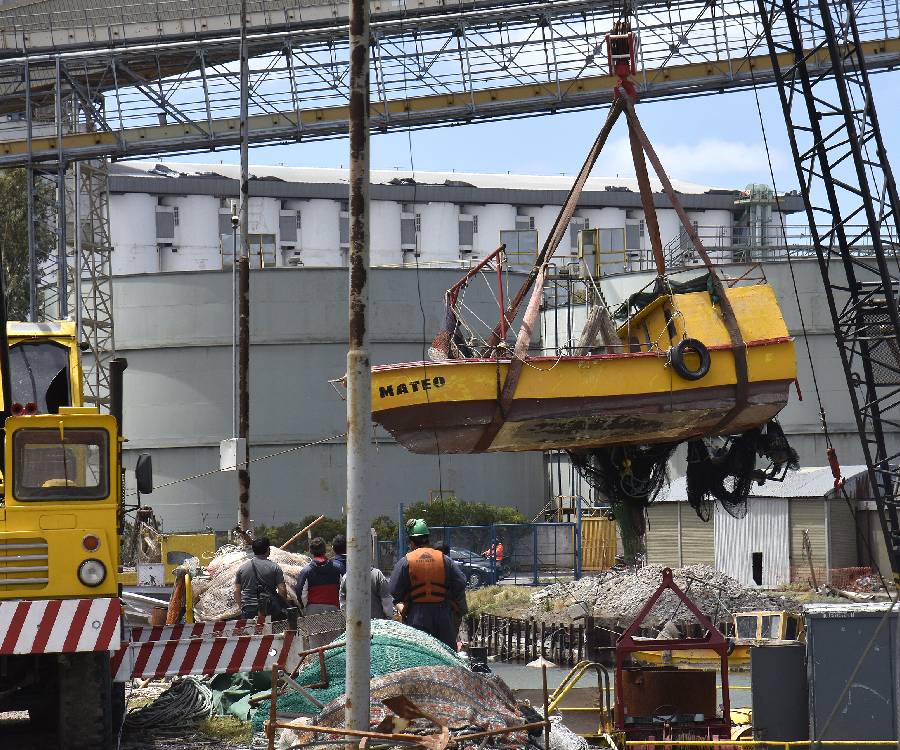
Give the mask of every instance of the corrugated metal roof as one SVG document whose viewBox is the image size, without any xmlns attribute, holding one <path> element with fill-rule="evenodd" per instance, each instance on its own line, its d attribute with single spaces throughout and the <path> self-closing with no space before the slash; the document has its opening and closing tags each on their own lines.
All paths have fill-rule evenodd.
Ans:
<svg viewBox="0 0 900 750">
<path fill-rule="evenodd" d="M 539 175 L 411 171 L 405 170 L 371 170 L 371 184 L 395 185 L 414 180 L 419 185 L 459 186 L 481 188 L 548 190 L 570 190 L 575 175 Z M 154 177 L 160 179 L 168 179 L 187 176 L 239 178 L 239 165 L 141 161 L 125 161 L 115 164 L 111 170 L 112 174 Z M 349 169 L 269 166 L 256 165 L 250 167 L 250 177 L 300 183 L 349 184 Z M 588 179 L 584 191 L 628 190 L 638 194 L 637 179 L 597 177 Z M 684 194 L 702 194 L 723 189 L 672 179 L 674 190 Z M 661 192 L 659 181 L 650 179 L 655 192 Z M 735 198 L 740 191 L 733 190 Z"/>
<path fill-rule="evenodd" d="M 834 489 L 834 480 L 829 466 L 822 467 L 804 467 L 795 472 L 789 471 L 783 482 L 770 481 L 761 486 L 753 485 L 750 493 L 751 497 L 792 498 L 820 498 L 830 495 Z M 686 477 L 679 477 L 667 488 L 663 488 L 657 500 L 659 502 L 687 502 Z M 863 465 L 851 465 L 842 467 L 842 475 L 846 478 L 848 494 L 853 495 L 852 488 L 858 480 L 867 480 L 867 467 Z"/>
</svg>

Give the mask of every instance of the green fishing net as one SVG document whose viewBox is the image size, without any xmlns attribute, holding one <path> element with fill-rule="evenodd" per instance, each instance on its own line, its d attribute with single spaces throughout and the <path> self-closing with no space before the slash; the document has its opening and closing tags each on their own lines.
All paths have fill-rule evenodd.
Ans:
<svg viewBox="0 0 900 750">
<path fill-rule="evenodd" d="M 421 631 L 391 620 L 373 620 L 371 624 L 371 674 L 373 678 L 414 667 L 433 666 L 468 667 L 467 663 L 440 641 Z M 342 647 L 325 652 L 325 661 L 330 685 L 326 688 L 308 690 L 321 704 L 326 704 L 345 693 L 346 669 L 346 648 Z M 277 698 L 277 713 L 316 714 L 319 709 L 301 694 L 290 689 Z M 302 686 L 321 682 L 319 662 L 316 657 L 300 670 L 297 680 Z M 270 701 L 264 701 L 253 716 L 254 731 L 262 731 L 263 723 L 268 719 Z M 342 642 L 346 640 L 345 633 L 333 642 Z"/>
</svg>

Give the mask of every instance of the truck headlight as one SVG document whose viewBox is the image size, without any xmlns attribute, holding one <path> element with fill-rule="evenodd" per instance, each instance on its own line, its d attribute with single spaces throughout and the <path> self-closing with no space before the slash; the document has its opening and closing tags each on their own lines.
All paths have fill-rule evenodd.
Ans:
<svg viewBox="0 0 900 750">
<path fill-rule="evenodd" d="M 78 569 L 78 578 L 85 586 L 95 587 L 101 585 L 106 577 L 106 567 L 101 561 L 94 559 L 88 559 L 81 563 Z"/>
</svg>

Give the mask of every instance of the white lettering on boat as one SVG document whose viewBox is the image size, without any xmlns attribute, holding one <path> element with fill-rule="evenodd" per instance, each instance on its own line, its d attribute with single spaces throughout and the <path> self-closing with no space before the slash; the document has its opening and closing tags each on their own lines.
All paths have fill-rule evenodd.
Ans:
<svg viewBox="0 0 900 750">
<path fill-rule="evenodd" d="M 446 379 L 440 375 L 432 378 L 424 378 L 394 385 L 379 386 L 379 398 L 392 397 L 396 395 L 406 395 L 412 392 L 427 391 L 442 388 L 446 383 Z"/>
</svg>

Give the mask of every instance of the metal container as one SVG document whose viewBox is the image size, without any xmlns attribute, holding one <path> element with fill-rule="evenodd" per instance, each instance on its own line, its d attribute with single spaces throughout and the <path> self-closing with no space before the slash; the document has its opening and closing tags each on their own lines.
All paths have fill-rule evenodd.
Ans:
<svg viewBox="0 0 900 750">
<path fill-rule="evenodd" d="M 898 614 L 896 609 L 888 615 L 890 603 L 879 603 L 811 605 L 806 606 L 809 690 L 810 738 L 814 740 L 897 740 L 898 702 L 897 678 Z"/>
<path fill-rule="evenodd" d="M 712 670 L 695 670 L 667 668 L 632 668 L 623 670 L 623 698 L 628 716 L 636 719 L 649 719 L 662 716 L 673 717 L 675 721 L 707 721 L 716 715 L 716 672 Z M 696 719 L 697 715 L 702 715 L 702 719 Z"/>
<path fill-rule="evenodd" d="M 786 643 L 754 646 L 749 650 L 752 676 L 752 699 L 754 738 L 760 740 L 797 741 L 809 739 L 809 696 L 806 665 L 806 648 L 804 643 Z"/>
</svg>

